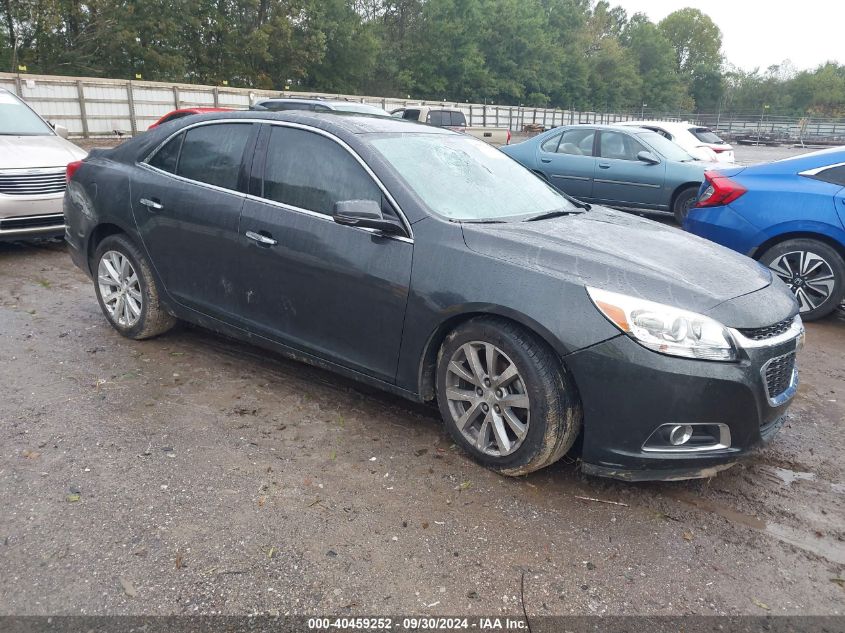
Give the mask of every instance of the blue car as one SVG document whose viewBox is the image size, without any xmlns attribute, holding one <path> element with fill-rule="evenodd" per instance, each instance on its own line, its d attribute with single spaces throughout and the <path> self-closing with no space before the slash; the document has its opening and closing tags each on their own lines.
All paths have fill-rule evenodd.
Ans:
<svg viewBox="0 0 845 633">
<path fill-rule="evenodd" d="M 706 169 L 715 169 L 717 164 L 697 161 L 683 149 L 656 132 L 642 128 L 613 126 L 574 125 L 555 128 L 521 143 L 501 147 L 502 151 L 547 180 L 557 188 L 575 198 L 621 209 L 672 212 L 680 224 L 695 199 Z"/>
<path fill-rule="evenodd" d="M 831 313 L 845 297 L 845 148 L 838 147 L 771 163 L 706 173 L 696 204 L 690 209 L 684 224 L 686 230 L 759 260 L 790 286 L 797 299 L 803 320 L 818 319 Z"/>
</svg>

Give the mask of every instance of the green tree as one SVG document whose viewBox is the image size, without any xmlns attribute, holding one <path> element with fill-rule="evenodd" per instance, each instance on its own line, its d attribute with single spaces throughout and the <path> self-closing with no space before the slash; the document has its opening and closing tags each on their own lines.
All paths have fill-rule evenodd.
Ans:
<svg viewBox="0 0 845 633">
<path fill-rule="evenodd" d="M 672 45 L 659 29 L 642 14 L 635 14 L 629 22 L 623 34 L 622 40 L 637 62 L 642 84 L 639 102 L 654 110 L 675 109 L 683 102 L 686 92 L 679 76 L 675 61 L 674 50 Z"/>
</svg>

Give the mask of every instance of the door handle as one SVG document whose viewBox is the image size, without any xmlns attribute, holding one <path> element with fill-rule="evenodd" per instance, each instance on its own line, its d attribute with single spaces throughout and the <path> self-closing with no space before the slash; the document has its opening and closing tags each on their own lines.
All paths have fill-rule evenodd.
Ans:
<svg viewBox="0 0 845 633">
<path fill-rule="evenodd" d="M 147 207 L 149 210 L 154 211 L 163 210 L 163 205 L 156 199 L 141 198 L 139 201 L 140 204 Z"/>
<path fill-rule="evenodd" d="M 261 245 L 268 246 L 273 246 L 278 244 L 278 241 L 268 235 L 264 235 L 253 231 L 246 231 L 245 236 L 249 239 L 255 241 Z"/>
<path fill-rule="evenodd" d="M 608 169 L 612 166 L 608 163 L 599 163 L 598 166 L 603 169 Z"/>
<path fill-rule="evenodd" d="M 551 161 L 551 159 L 545 158 L 540 158 L 541 162 L 546 163 L 550 163 Z"/>
</svg>

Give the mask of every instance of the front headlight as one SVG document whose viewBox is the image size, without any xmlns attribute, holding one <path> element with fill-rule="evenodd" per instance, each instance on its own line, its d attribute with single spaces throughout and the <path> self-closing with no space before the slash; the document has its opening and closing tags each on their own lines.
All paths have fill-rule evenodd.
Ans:
<svg viewBox="0 0 845 633">
<path fill-rule="evenodd" d="M 587 292 L 596 306 L 603 315 L 621 330 L 642 345 L 660 353 L 697 359 L 726 361 L 737 360 L 736 348 L 729 332 L 722 324 L 706 316 L 674 307 L 608 291 L 587 287 Z"/>
</svg>

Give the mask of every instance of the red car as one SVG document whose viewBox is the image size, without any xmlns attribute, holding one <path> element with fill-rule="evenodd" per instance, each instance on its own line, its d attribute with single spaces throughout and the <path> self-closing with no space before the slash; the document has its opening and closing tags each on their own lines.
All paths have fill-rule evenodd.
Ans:
<svg viewBox="0 0 845 633">
<path fill-rule="evenodd" d="M 148 129 L 153 129 L 162 124 L 187 116 L 195 114 L 200 114 L 212 112 L 231 111 L 233 108 L 207 107 L 194 107 L 192 108 L 185 108 L 172 111 L 163 116 L 149 127 Z"/>
</svg>

